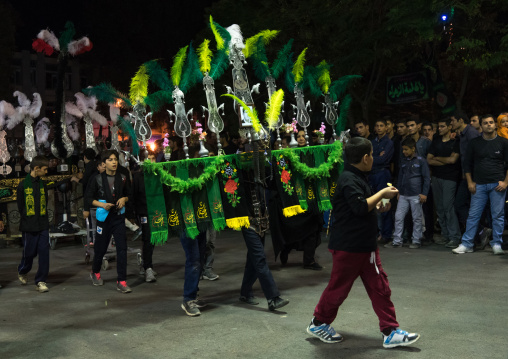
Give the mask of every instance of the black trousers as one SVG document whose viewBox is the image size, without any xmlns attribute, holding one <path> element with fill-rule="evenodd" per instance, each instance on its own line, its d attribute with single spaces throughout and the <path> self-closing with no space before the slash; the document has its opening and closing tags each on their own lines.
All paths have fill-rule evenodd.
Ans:
<svg viewBox="0 0 508 359">
<path fill-rule="evenodd" d="M 148 223 L 142 223 L 141 221 L 142 239 L 143 244 L 142 251 L 143 265 L 145 270 L 149 268 L 153 268 L 152 258 L 155 245 L 151 243 L 151 234 L 150 227 Z"/>
<path fill-rule="evenodd" d="M 38 255 L 38 270 L 35 277 L 35 285 L 39 282 L 46 282 L 49 271 L 49 252 L 50 248 L 49 239 L 49 233 L 48 229 L 43 231 L 35 232 L 22 232 L 23 252 L 21 262 L 18 267 L 18 273 L 23 274 L 27 274 L 32 268 L 34 258 Z"/>
<path fill-rule="evenodd" d="M 271 299 L 280 295 L 279 291 L 267 263 L 264 248 L 264 237 L 260 237 L 253 229 L 242 229 L 242 233 L 247 247 L 247 257 L 241 289 L 241 296 L 252 297 L 253 295 L 252 287 L 256 280 L 259 279 L 261 287 L 266 298 Z"/>
<path fill-rule="evenodd" d="M 116 255 L 117 265 L 117 281 L 126 281 L 127 253 L 125 215 L 119 215 L 115 213 L 109 213 L 109 214 L 104 222 L 97 221 L 96 224 L 97 228 L 94 246 L 94 256 L 92 270 L 95 273 L 99 273 L 101 268 L 103 258 L 106 253 L 112 236 L 114 236 L 117 256 Z"/>
</svg>

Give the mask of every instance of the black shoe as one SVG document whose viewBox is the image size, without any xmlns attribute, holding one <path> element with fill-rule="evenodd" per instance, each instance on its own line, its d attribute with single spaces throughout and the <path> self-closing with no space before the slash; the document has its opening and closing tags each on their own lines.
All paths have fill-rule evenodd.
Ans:
<svg viewBox="0 0 508 359">
<path fill-rule="evenodd" d="M 289 304 L 289 300 L 280 298 L 279 296 L 278 296 L 268 300 L 268 309 L 271 311 L 281 308 Z"/>
<path fill-rule="evenodd" d="M 286 265 L 288 261 L 288 258 L 289 252 L 285 250 L 282 250 L 280 254 L 280 258 L 281 262 L 282 265 Z"/>
<path fill-rule="evenodd" d="M 239 299 L 241 302 L 252 305 L 258 305 L 259 303 L 257 299 L 253 296 L 248 297 L 242 296 Z"/>
<path fill-rule="evenodd" d="M 310 264 L 306 264 L 303 266 L 304 268 L 305 269 L 317 270 L 321 270 L 324 268 L 316 262 L 314 262 Z"/>
</svg>

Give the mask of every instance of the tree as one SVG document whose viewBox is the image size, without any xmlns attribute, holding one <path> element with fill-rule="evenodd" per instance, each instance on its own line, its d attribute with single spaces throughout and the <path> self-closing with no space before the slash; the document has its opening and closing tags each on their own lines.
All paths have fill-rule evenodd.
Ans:
<svg viewBox="0 0 508 359">
<path fill-rule="evenodd" d="M 12 60 L 15 48 L 15 33 L 16 29 L 15 24 L 15 13 L 11 5 L 5 1 L 0 1 L 0 80 L 0 98 L 10 98 L 12 95 L 12 89 L 10 86 L 10 78 L 12 70 Z"/>
</svg>

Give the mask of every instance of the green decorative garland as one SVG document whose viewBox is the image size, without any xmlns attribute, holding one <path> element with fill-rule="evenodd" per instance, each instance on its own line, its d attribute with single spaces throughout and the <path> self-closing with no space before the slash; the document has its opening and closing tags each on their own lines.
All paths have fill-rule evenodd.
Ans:
<svg viewBox="0 0 508 359">
<path fill-rule="evenodd" d="M 221 170 L 226 162 L 238 155 L 227 155 L 207 158 L 203 159 L 192 159 L 177 161 L 169 163 L 153 163 L 147 160 L 143 165 L 145 172 L 153 174 L 159 177 L 161 183 L 170 186 L 171 190 L 183 194 L 188 193 L 200 189 L 205 186 L 207 181 L 211 181 Z M 342 163 L 342 145 L 340 141 L 336 141 L 331 145 L 324 145 L 313 147 L 306 147 L 294 149 L 290 148 L 281 150 L 272 151 L 272 156 L 276 157 L 280 154 L 289 159 L 295 171 L 301 174 L 302 178 L 311 180 L 318 179 L 325 177 L 330 177 L 330 173 L 336 163 Z M 198 165 L 203 163 L 204 167 L 203 173 L 199 177 L 183 180 L 174 176 L 170 173 L 171 167 Z M 328 152 L 329 149 L 329 154 L 327 160 L 319 166 L 315 168 L 310 167 L 300 161 L 300 153 L 304 153 L 318 151 Z"/>
</svg>

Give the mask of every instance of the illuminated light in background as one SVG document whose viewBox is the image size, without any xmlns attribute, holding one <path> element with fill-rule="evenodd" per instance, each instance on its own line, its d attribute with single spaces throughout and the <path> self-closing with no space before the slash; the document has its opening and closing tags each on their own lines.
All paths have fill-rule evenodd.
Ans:
<svg viewBox="0 0 508 359">
<path fill-rule="evenodd" d="M 444 13 L 441 17 L 442 22 L 443 21 L 446 21 L 448 18 L 449 17 L 445 14 Z"/>
<path fill-rule="evenodd" d="M 148 145 L 151 151 L 155 151 L 156 146 L 154 142 L 150 143 Z"/>
</svg>

